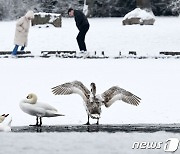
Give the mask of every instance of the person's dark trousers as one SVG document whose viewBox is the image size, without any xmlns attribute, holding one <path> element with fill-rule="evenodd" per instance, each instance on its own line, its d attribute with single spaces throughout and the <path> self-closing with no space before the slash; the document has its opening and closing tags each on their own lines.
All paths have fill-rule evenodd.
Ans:
<svg viewBox="0 0 180 154">
<path fill-rule="evenodd" d="M 80 51 L 87 51 L 85 41 L 85 36 L 87 32 L 89 29 L 89 25 L 84 25 L 80 30 L 76 39 L 77 39 L 78 44 Z"/>
</svg>

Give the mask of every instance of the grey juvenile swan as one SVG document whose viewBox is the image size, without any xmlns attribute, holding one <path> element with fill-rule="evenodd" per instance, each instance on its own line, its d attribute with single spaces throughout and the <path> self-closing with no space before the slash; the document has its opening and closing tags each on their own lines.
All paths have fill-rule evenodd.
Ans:
<svg viewBox="0 0 180 154">
<path fill-rule="evenodd" d="M 94 118 L 92 119 L 97 119 L 97 125 L 99 124 L 99 120 L 101 112 L 101 105 L 105 105 L 106 107 L 110 107 L 114 102 L 118 100 L 122 100 L 122 101 L 136 106 L 139 105 L 141 99 L 135 95 L 130 92 L 123 89 L 117 86 L 113 86 L 103 93 L 99 95 L 96 95 L 96 87 L 95 83 L 91 83 L 90 85 L 91 89 L 90 92 L 83 83 L 79 81 L 72 81 L 74 82 L 70 82 L 62 84 L 52 88 L 52 90 L 53 94 L 58 95 L 69 95 L 74 93 L 78 94 L 83 98 L 88 117 L 88 120 L 86 124 L 89 125 L 89 117 Z"/>
</svg>

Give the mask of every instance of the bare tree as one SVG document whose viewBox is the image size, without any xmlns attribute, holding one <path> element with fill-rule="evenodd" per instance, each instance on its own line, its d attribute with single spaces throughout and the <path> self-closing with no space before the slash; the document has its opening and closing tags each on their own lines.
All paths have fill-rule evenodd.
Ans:
<svg viewBox="0 0 180 154">
<path fill-rule="evenodd" d="M 0 0 L 0 20 L 10 20 L 14 19 L 13 20 L 18 18 L 22 16 L 29 10 L 35 10 L 39 11 L 40 9 L 40 3 L 35 0 Z"/>
<path fill-rule="evenodd" d="M 177 12 L 179 16 L 180 12 L 180 0 L 171 0 L 168 6 L 168 8 L 170 8 L 174 14 L 177 14 Z"/>
<path fill-rule="evenodd" d="M 14 4 L 12 0 L 2 0 L 1 2 L 0 0 L 0 5 L 1 19 L 3 19 L 10 16 L 13 12 L 12 13 L 12 9 L 9 9 L 12 7 L 13 9 L 14 5 Z"/>
</svg>

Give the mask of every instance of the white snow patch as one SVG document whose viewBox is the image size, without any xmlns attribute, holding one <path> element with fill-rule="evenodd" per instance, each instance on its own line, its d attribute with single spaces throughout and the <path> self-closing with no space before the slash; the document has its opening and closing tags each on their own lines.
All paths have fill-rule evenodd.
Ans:
<svg viewBox="0 0 180 154">
<path fill-rule="evenodd" d="M 143 19 L 141 20 L 155 19 L 155 15 L 154 17 L 152 10 L 151 13 L 149 10 L 149 12 L 145 10 L 139 9 L 141 8 L 137 8 L 135 9 L 124 16 L 123 20 L 127 19 L 136 18 L 134 17 L 139 18 Z"/>
</svg>

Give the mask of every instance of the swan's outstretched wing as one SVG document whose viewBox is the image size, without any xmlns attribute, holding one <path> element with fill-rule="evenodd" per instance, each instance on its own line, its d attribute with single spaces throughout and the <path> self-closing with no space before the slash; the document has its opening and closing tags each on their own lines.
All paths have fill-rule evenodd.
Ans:
<svg viewBox="0 0 180 154">
<path fill-rule="evenodd" d="M 90 92 L 85 86 L 84 86 L 82 82 L 78 81 L 72 81 L 74 82 L 70 82 L 62 84 L 52 88 L 52 90 L 53 94 L 58 95 L 69 95 L 74 93 L 78 94 L 86 101 L 88 98 L 89 100 Z"/>
<path fill-rule="evenodd" d="M 113 86 L 102 94 L 101 95 L 101 96 L 103 100 L 104 105 L 107 107 L 111 106 L 115 101 L 120 100 L 124 101 L 125 102 L 136 106 L 139 105 L 141 98 L 138 97 L 130 92 L 123 89 L 117 86 Z"/>
</svg>

